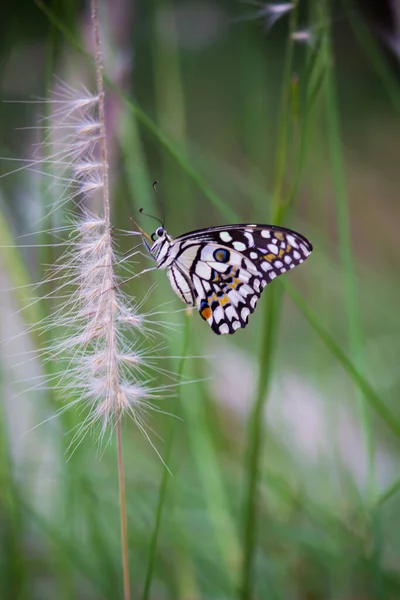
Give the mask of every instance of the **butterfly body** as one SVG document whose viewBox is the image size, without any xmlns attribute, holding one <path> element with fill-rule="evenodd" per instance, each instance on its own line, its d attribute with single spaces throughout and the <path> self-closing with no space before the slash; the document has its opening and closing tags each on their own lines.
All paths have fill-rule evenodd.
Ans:
<svg viewBox="0 0 400 600">
<path fill-rule="evenodd" d="M 171 237 L 163 227 L 158 228 L 152 237 L 154 244 L 147 247 L 160 269 L 166 269 L 173 290 L 188 305 L 197 307 L 203 319 L 207 321 L 216 334 L 233 334 L 237 329 L 246 327 L 250 315 L 254 310 L 264 287 L 278 276 L 300 264 L 309 256 L 312 250 L 312 245 L 304 236 L 289 229 L 268 225 L 242 224 L 216 227 L 193 231 L 175 238 Z"/>
</svg>

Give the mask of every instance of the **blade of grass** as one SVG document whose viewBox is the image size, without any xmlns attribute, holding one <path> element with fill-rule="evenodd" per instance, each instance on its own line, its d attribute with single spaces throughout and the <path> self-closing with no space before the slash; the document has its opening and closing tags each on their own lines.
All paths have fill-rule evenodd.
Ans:
<svg viewBox="0 0 400 600">
<path fill-rule="evenodd" d="M 391 431 L 400 439 L 400 423 L 382 401 L 379 396 L 372 387 L 362 375 L 339 345 L 324 327 L 307 303 L 293 285 L 286 281 L 282 282 L 286 292 L 296 305 L 320 338 L 352 378 L 371 406 Z"/>
<path fill-rule="evenodd" d="M 204 491 L 204 495 L 209 521 L 213 529 L 214 543 L 219 554 L 219 569 L 225 574 L 228 597 L 232 597 L 238 583 L 238 571 L 241 560 L 241 549 L 224 481 L 219 458 L 210 428 L 207 419 L 207 410 L 201 385 L 185 386 L 182 407 L 189 436 L 193 459 Z M 195 339 L 190 339 L 190 354 L 199 355 Z M 198 379 L 198 373 L 194 370 L 193 378 Z"/>
<path fill-rule="evenodd" d="M 150 597 L 150 593 L 156 556 L 157 544 L 164 506 L 166 498 L 169 479 L 171 475 L 168 469 L 170 465 L 173 443 L 175 435 L 177 419 L 172 418 L 167 438 L 165 454 L 163 457 L 164 463 L 164 468 L 158 495 L 156 513 L 154 522 L 154 526 L 151 537 L 149 557 L 142 599 L 146 600 Z M 190 318 L 186 318 L 183 338 L 182 351 L 177 373 L 179 380 L 182 379 L 188 349 L 190 333 Z M 181 397 L 181 386 L 175 397 L 171 412 L 172 417 L 177 416 Z"/>
<path fill-rule="evenodd" d="M 397 76 L 390 68 L 384 58 L 382 52 L 377 44 L 356 4 L 353 0 L 342 0 L 343 9 L 346 13 L 350 24 L 357 38 L 367 57 L 375 69 L 380 78 L 385 89 L 392 104 L 397 111 L 400 111 L 400 89 Z"/>
<path fill-rule="evenodd" d="M 381 506 L 385 503 L 397 493 L 400 489 L 400 478 L 399 478 L 385 490 L 377 497 L 376 502 L 375 501 L 376 506 Z"/>
<path fill-rule="evenodd" d="M 261 345 L 259 359 L 259 377 L 256 396 L 248 422 L 248 436 L 246 458 L 246 466 L 247 480 L 245 486 L 243 559 L 239 595 L 242 600 L 250 600 L 254 593 L 254 559 L 257 543 L 256 535 L 257 525 L 257 486 L 259 475 L 262 446 L 263 416 L 272 374 L 274 353 L 282 302 L 282 289 L 274 287 L 268 297 L 261 337 Z M 291 13 L 285 60 L 282 86 L 281 107 L 278 129 L 278 143 L 272 204 L 271 209 L 272 223 L 279 224 L 285 211 L 283 196 L 283 188 L 287 159 L 290 125 L 291 120 L 290 105 L 292 67 L 293 57 L 293 42 L 291 34 L 295 30 L 297 22 L 297 2 Z"/>
<path fill-rule="evenodd" d="M 1 536 L 0 551 L 1 556 L 0 563 L 0 593 L 2 598 L 9 598 L 14 597 L 23 600 L 29 600 L 29 580 L 28 559 L 23 547 L 23 517 L 19 500 L 19 489 L 15 476 L 6 416 L 4 404 L 0 401 L 0 507 L 2 538 Z M 0 362 L 0 386 L 3 387 L 3 363 Z"/>
<path fill-rule="evenodd" d="M 362 351 L 363 342 L 359 314 L 359 307 L 355 268 L 354 264 L 351 239 L 347 189 L 342 157 L 339 112 L 338 108 L 332 44 L 328 30 L 324 36 L 321 51 L 325 54 L 327 67 L 325 82 L 325 95 L 328 136 L 328 142 L 330 151 L 332 170 L 340 255 L 343 270 L 347 324 L 349 339 L 350 354 L 357 368 L 361 369 L 363 364 Z M 367 463 L 366 487 L 367 501 L 372 501 L 375 494 L 375 453 L 371 419 L 368 405 L 362 395 L 358 395 L 358 403 L 364 435 L 364 440 Z M 327 23 L 329 19 L 323 3 L 321 7 L 322 17 Z"/>
</svg>

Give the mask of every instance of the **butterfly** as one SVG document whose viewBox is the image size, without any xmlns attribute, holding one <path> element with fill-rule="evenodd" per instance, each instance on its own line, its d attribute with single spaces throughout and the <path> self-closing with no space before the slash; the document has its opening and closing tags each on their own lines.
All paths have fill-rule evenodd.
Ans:
<svg viewBox="0 0 400 600">
<path fill-rule="evenodd" d="M 246 327 L 249 317 L 254 311 L 259 298 L 265 286 L 282 274 L 300 264 L 309 256 L 312 250 L 312 244 L 302 235 L 289 229 L 271 225 L 240 224 L 214 227 L 192 231 L 175 238 L 170 236 L 164 226 L 158 227 L 151 237 L 153 245 L 145 244 L 160 269 L 167 269 L 168 278 L 175 293 L 188 305 L 197 307 L 201 316 L 210 326 L 216 334 L 233 334 L 236 330 Z"/>
</svg>

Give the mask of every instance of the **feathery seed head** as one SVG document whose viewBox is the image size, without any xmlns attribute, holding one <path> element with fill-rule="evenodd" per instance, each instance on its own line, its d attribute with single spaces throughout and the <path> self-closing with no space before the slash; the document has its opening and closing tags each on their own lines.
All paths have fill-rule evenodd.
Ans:
<svg viewBox="0 0 400 600">
<path fill-rule="evenodd" d="M 46 281 L 52 281 L 53 313 L 39 325 L 43 332 L 54 329 L 53 340 L 45 350 L 47 357 L 55 362 L 55 386 L 61 395 L 70 399 L 69 405 L 84 403 L 89 409 L 89 414 L 73 438 L 80 437 L 96 423 L 100 423 L 102 437 L 109 425 L 114 426 L 124 413 L 129 413 L 148 438 L 143 428 L 143 411 L 150 408 L 148 402 L 162 391 L 151 384 L 147 371 L 161 372 L 140 345 L 148 331 L 149 315 L 141 315 L 134 299 L 126 297 L 117 270 L 123 261 L 117 255 L 114 248 L 108 201 L 106 165 L 102 145 L 105 141 L 104 123 L 99 121 L 99 97 L 86 94 L 79 98 L 74 97 L 71 88 L 64 86 L 55 95 L 55 107 L 50 118 L 50 134 L 46 141 L 50 150 L 45 162 L 52 167 L 53 179 L 63 187 L 59 205 L 74 199 L 80 213 L 80 218 L 72 217 L 65 241 L 66 250 L 49 269 Z M 95 203 L 92 199 L 89 208 L 89 198 L 96 191 Z M 134 249 L 129 257 L 129 268 L 135 253 Z M 36 159 L 28 168 L 39 163 Z"/>
</svg>

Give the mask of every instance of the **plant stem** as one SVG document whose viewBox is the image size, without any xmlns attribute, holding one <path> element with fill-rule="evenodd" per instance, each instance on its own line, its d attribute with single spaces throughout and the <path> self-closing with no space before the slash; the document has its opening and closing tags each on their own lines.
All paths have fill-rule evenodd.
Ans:
<svg viewBox="0 0 400 600">
<path fill-rule="evenodd" d="M 92 19 L 94 31 L 94 46 L 95 54 L 96 76 L 96 83 L 99 100 L 99 119 L 101 131 L 101 155 L 102 165 L 104 216 L 108 231 L 111 225 L 110 218 L 109 186 L 108 183 L 108 162 L 105 123 L 104 92 L 103 77 L 103 67 L 101 51 L 100 36 L 100 31 L 98 15 L 98 4 L 97 0 L 92 0 L 91 4 L 92 12 Z"/>
<path fill-rule="evenodd" d="M 102 171 L 103 184 L 102 189 L 102 198 L 105 228 L 108 239 L 110 253 L 109 260 L 109 268 L 112 272 L 111 229 L 110 200 L 109 196 L 108 163 L 105 118 L 103 72 L 100 36 L 100 28 L 98 14 L 98 0 L 91 0 L 91 12 L 94 34 L 94 48 L 96 71 L 96 80 L 98 97 L 100 132 Z M 121 532 L 121 541 L 124 599 L 130 600 L 129 555 L 126 504 L 125 484 L 123 458 L 121 420 L 121 414 L 117 410 L 116 417 L 116 429 L 118 477 Z M 112 350 L 109 354 L 110 365 L 108 374 L 113 382 L 112 388 L 116 397 L 120 393 L 118 381 L 118 368 L 116 351 Z M 116 336 L 114 315 L 110 314 L 109 349 L 116 349 Z M 113 277 L 110 275 L 110 283 Z"/>
<path fill-rule="evenodd" d="M 150 551 L 143 595 L 143 600 L 148 600 L 150 592 L 155 561 L 158 537 L 160 528 L 164 504 L 166 499 L 168 482 L 169 482 L 170 472 L 168 468 L 170 463 L 176 427 L 176 419 L 173 418 L 171 424 L 167 440 L 165 456 L 164 457 L 164 469 L 159 491 L 155 522 L 150 544 Z M 191 318 L 186 317 L 182 354 L 178 369 L 178 378 L 182 378 L 184 366 L 188 349 Z M 172 415 L 177 415 L 181 397 L 180 388 L 176 396 L 172 410 Z"/>
<path fill-rule="evenodd" d="M 261 341 L 259 368 L 259 378 L 256 398 L 249 418 L 248 433 L 247 462 L 246 468 L 247 478 L 245 494 L 244 519 L 244 545 L 241 581 L 239 596 L 242 600 L 249 600 L 253 597 L 254 581 L 253 565 L 257 542 L 256 536 L 257 530 L 257 486 L 259 475 L 262 446 L 263 416 L 272 374 L 274 353 L 275 348 L 282 301 L 282 288 L 274 287 L 269 294 Z M 281 108 L 278 129 L 278 143 L 272 204 L 271 209 L 272 216 L 271 223 L 279 224 L 288 205 L 283 200 L 283 185 L 287 160 L 290 125 L 289 111 L 290 81 L 292 72 L 293 54 L 293 41 L 290 34 L 295 30 L 297 19 L 297 2 L 291 14 L 282 87 Z"/>
<path fill-rule="evenodd" d="M 129 564 L 128 534 L 127 525 L 126 500 L 125 487 L 124 468 L 123 459 L 122 440 L 121 419 L 118 417 L 116 425 L 117 454 L 118 470 L 119 499 L 120 509 L 121 538 L 122 560 L 123 576 L 124 596 L 124 600 L 130 600 L 130 587 Z"/>
</svg>

